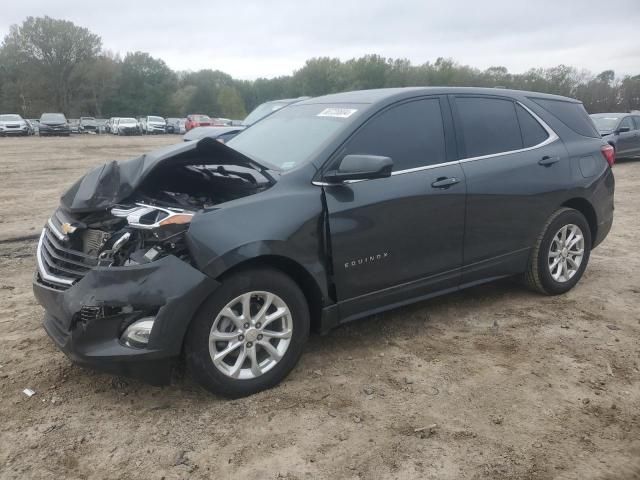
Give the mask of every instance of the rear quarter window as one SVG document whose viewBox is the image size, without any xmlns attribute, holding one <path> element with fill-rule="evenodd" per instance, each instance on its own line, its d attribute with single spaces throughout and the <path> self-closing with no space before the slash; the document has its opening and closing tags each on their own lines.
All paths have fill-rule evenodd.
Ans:
<svg viewBox="0 0 640 480">
<path fill-rule="evenodd" d="M 534 117 L 521 106 L 516 103 L 516 108 L 518 120 L 522 134 L 523 142 L 525 148 L 534 146 L 539 144 L 546 140 L 549 136 L 547 132 Z"/>
<path fill-rule="evenodd" d="M 581 103 L 570 102 L 559 100 L 555 100 L 535 98 L 530 99 L 549 112 L 569 128 L 579 135 L 596 138 L 602 137 L 597 131 L 592 121 L 588 115 L 584 107 Z"/>
</svg>

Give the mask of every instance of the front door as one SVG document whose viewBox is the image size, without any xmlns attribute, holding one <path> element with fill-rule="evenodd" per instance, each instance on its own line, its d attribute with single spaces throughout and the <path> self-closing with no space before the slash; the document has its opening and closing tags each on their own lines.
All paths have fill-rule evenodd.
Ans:
<svg viewBox="0 0 640 480">
<path fill-rule="evenodd" d="M 465 184 L 463 172 L 458 162 L 452 161 L 453 153 L 448 151 L 454 143 L 446 141 L 443 115 L 446 99 L 431 97 L 398 104 L 381 112 L 367 122 L 347 143 L 341 154 L 371 154 L 391 157 L 394 163 L 392 176 L 388 178 L 356 182 L 324 187 L 329 219 L 330 239 L 336 288 L 343 319 L 360 312 L 422 296 L 431 291 L 457 287 L 462 259 L 462 243 L 464 230 Z"/>
<path fill-rule="evenodd" d="M 630 116 L 626 116 L 621 122 L 618 127 L 619 128 L 625 127 L 629 129 L 628 131 L 618 133 L 616 155 L 622 157 L 626 155 L 633 155 L 637 148 L 636 144 L 640 138 L 638 135 L 640 131 L 636 130 L 635 124 Z"/>
</svg>

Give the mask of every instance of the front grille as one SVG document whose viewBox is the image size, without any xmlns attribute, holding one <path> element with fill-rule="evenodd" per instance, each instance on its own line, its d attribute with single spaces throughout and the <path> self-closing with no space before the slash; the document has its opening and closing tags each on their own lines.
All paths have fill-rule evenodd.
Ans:
<svg viewBox="0 0 640 480">
<path fill-rule="evenodd" d="M 43 229 L 38 246 L 37 253 L 38 267 L 40 276 L 45 282 L 67 288 L 82 278 L 87 272 L 98 264 L 98 255 L 89 255 L 73 248 L 68 240 L 55 226 L 53 220 Z"/>
</svg>

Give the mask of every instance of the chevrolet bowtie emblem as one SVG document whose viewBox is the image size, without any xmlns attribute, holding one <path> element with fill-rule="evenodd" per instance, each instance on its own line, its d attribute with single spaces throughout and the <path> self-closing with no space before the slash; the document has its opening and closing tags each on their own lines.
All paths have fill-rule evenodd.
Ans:
<svg viewBox="0 0 640 480">
<path fill-rule="evenodd" d="M 62 230 L 66 235 L 74 233 L 77 228 L 69 223 L 66 223 L 66 222 L 61 225 Z"/>
</svg>

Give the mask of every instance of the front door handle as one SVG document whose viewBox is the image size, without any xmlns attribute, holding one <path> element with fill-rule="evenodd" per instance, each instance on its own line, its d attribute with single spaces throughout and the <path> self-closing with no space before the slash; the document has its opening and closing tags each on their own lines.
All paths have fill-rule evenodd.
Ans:
<svg viewBox="0 0 640 480">
<path fill-rule="evenodd" d="M 560 161 L 560 157 L 558 156 L 550 157 L 552 156 L 543 156 L 538 162 L 539 165 L 545 166 L 549 166 L 554 164 Z"/>
<path fill-rule="evenodd" d="M 460 182 L 459 178 L 453 177 L 438 177 L 431 185 L 433 188 L 446 189 Z"/>
</svg>

